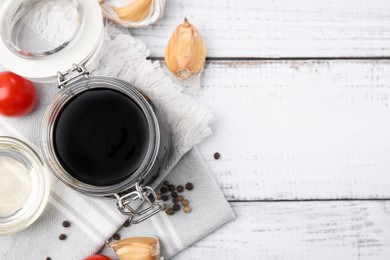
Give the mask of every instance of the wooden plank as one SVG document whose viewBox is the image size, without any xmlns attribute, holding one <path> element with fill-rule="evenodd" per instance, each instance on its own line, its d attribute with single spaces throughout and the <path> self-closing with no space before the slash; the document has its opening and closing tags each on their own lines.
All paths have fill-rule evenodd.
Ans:
<svg viewBox="0 0 390 260">
<path fill-rule="evenodd" d="M 368 259 L 385 260 L 390 259 L 390 201 L 365 202 L 356 201 L 354 202 L 317 202 L 261 203 L 232 203 L 237 215 L 237 219 L 223 227 L 177 256 L 173 260 L 193 260 L 198 259 L 207 260 L 222 259 L 226 260 L 233 259 L 286 259 L 291 260 L 298 259 L 302 260 L 321 259 Z"/>
<path fill-rule="evenodd" d="M 203 77 L 203 88 L 194 92 L 193 96 L 209 107 L 219 120 L 213 125 L 215 135 L 199 146 L 202 154 L 209 165 L 225 195 L 231 200 L 276 200 L 366 198 L 390 198 L 390 61 L 217 61 L 208 64 Z M 221 159 L 214 160 L 213 155 L 216 151 L 221 153 Z"/>
<path fill-rule="evenodd" d="M 153 56 L 162 57 L 170 35 L 186 14 L 192 14 L 194 22 L 203 36 L 207 44 L 209 57 L 333 57 L 372 56 L 389 56 L 390 50 L 390 0 L 330 0 L 326 1 L 316 0 L 298 0 L 294 1 L 274 0 L 199 0 L 195 1 L 169 0 L 166 5 L 164 17 L 160 22 L 146 29 L 135 29 L 131 31 L 151 48 Z"/>
</svg>

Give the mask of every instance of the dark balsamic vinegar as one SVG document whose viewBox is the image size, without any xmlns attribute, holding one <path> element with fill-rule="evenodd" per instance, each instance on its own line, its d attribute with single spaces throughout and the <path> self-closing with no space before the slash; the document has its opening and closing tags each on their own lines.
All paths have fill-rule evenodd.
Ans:
<svg viewBox="0 0 390 260">
<path fill-rule="evenodd" d="M 65 170 L 75 178 L 82 182 L 97 186 L 104 186 L 116 184 L 131 176 L 141 165 L 145 157 L 149 142 L 149 134 L 147 120 L 141 108 L 129 97 L 115 90 L 103 88 L 98 88 L 83 92 L 77 95 L 61 110 L 54 128 L 54 144 L 56 154 Z"/>
</svg>

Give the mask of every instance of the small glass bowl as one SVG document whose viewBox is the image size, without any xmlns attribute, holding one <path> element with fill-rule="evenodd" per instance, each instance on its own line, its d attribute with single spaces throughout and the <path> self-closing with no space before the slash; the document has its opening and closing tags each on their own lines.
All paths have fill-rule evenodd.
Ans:
<svg viewBox="0 0 390 260">
<path fill-rule="evenodd" d="M 0 216 L 0 236 L 8 235 L 23 230 L 32 224 L 42 213 L 47 203 L 50 191 L 50 185 L 48 173 L 44 164 L 39 155 L 29 146 L 25 143 L 15 138 L 0 136 L 0 158 L 15 161 L 25 167 L 28 173 L 29 173 L 28 180 L 30 187 L 30 192 L 26 199 L 14 212 L 9 215 L 4 216 Z M 12 194 L 12 192 L 18 193 L 18 189 L 11 189 L 7 191 L 6 195 L 13 197 L 18 194 Z"/>
</svg>

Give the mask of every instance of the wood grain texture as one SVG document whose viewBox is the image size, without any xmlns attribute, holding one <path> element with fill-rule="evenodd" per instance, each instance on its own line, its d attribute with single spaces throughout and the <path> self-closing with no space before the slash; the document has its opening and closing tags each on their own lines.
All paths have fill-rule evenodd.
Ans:
<svg viewBox="0 0 390 260">
<path fill-rule="evenodd" d="M 215 175 L 222 190 L 229 200 L 270 200 L 368 198 L 390 198 L 390 61 L 221 61 L 208 63 L 203 76 L 203 88 L 193 94 L 201 103 L 206 104 L 219 119 L 213 126 L 215 135 L 199 146 L 201 153 Z M 215 151 L 222 155 L 218 161 L 213 158 Z"/>
<path fill-rule="evenodd" d="M 297 259 L 304 260 L 355 259 L 386 260 L 390 259 L 390 201 L 366 202 L 321 202 L 255 203 L 231 203 L 237 215 L 237 219 L 196 244 L 177 256 L 173 260 L 193 260 L 197 259 L 208 260 L 222 259 L 226 260 L 233 259 L 285 259 L 292 260 Z"/>
<path fill-rule="evenodd" d="M 152 51 L 152 56 L 163 57 L 165 47 L 171 34 L 186 15 L 191 14 L 194 22 L 206 41 L 209 57 L 341 57 L 364 56 L 390 56 L 390 0 L 329 0 L 325 1 L 317 0 L 297 0 L 293 1 L 275 0 L 200 0 L 194 1 L 168 0 L 166 6 L 164 17 L 161 21 L 147 29 L 138 29 L 132 30 L 133 34 L 143 40 Z"/>
</svg>

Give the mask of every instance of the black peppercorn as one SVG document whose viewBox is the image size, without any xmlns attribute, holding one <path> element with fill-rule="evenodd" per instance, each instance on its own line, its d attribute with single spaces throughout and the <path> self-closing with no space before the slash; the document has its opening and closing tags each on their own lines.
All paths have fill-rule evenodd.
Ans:
<svg viewBox="0 0 390 260">
<path fill-rule="evenodd" d="M 68 228 L 66 227 L 70 227 L 70 222 L 68 221 L 63 221 L 62 225 L 64 226 L 62 227 Z"/>
<path fill-rule="evenodd" d="M 174 191 L 175 190 L 175 186 L 173 185 L 169 185 L 168 188 L 169 191 Z"/>
<path fill-rule="evenodd" d="M 167 180 L 166 179 L 163 183 L 163 185 L 168 186 L 170 185 L 170 182 Z"/>
<path fill-rule="evenodd" d="M 179 198 L 176 197 L 172 199 L 172 201 L 175 205 L 176 204 L 179 202 Z"/>
<path fill-rule="evenodd" d="M 174 215 L 175 211 L 174 212 L 173 208 L 169 208 L 166 210 L 166 214 L 170 215 Z"/>
<path fill-rule="evenodd" d="M 181 207 L 179 206 L 181 205 L 175 204 L 174 204 L 172 208 L 174 209 L 172 210 L 179 211 Z"/>
<path fill-rule="evenodd" d="M 128 220 L 126 220 L 123 225 L 125 227 L 129 227 L 130 225 L 130 221 Z"/>
<path fill-rule="evenodd" d="M 177 186 L 176 190 L 179 192 L 183 192 L 184 188 L 182 185 L 178 185 L 180 186 Z"/>
<path fill-rule="evenodd" d="M 121 240 L 119 239 L 121 238 L 119 234 L 115 233 L 113 236 L 113 239 L 117 240 Z"/>
<path fill-rule="evenodd" d="M 60 240 L 64 240 L 68 237 L 64 234 L 61 234 L 59 237 Z"/>
<path fill-rule="evenodd" d="M 168 201 L 169 197 L 167 195 L 163 195 L 162 198 L 163 201 Z"/>
<path fill-rule="evenodd" d="M 186 189 L 188 190 L 192 190 L 193 188 L 193 184 L 191 183 L 187 183 L 185 186 Z"/>
<path fill-rule="evenodd" d="M 174 198 L 178 197 L 178 196 L 177 192 L 174 192 L 174 190 L 171 194 L 172 197 Z"/>
<path fill-rule="evenodd" d="M 46 260 L 53 260 L 49 257 L 46 257 Z"/>
<path fill-rule="evenodd" d="M 220 153 L 216 152 L 214 155 L 214 159 L 218 160 L 221 156 Z"/>
<path fill-rule="evenodd" d="M 164 194 L 168 192 L 168 188 L 164 186 L 165 187 L 161 187 L 160 190 L 161 193 Z"/>
</svg>

